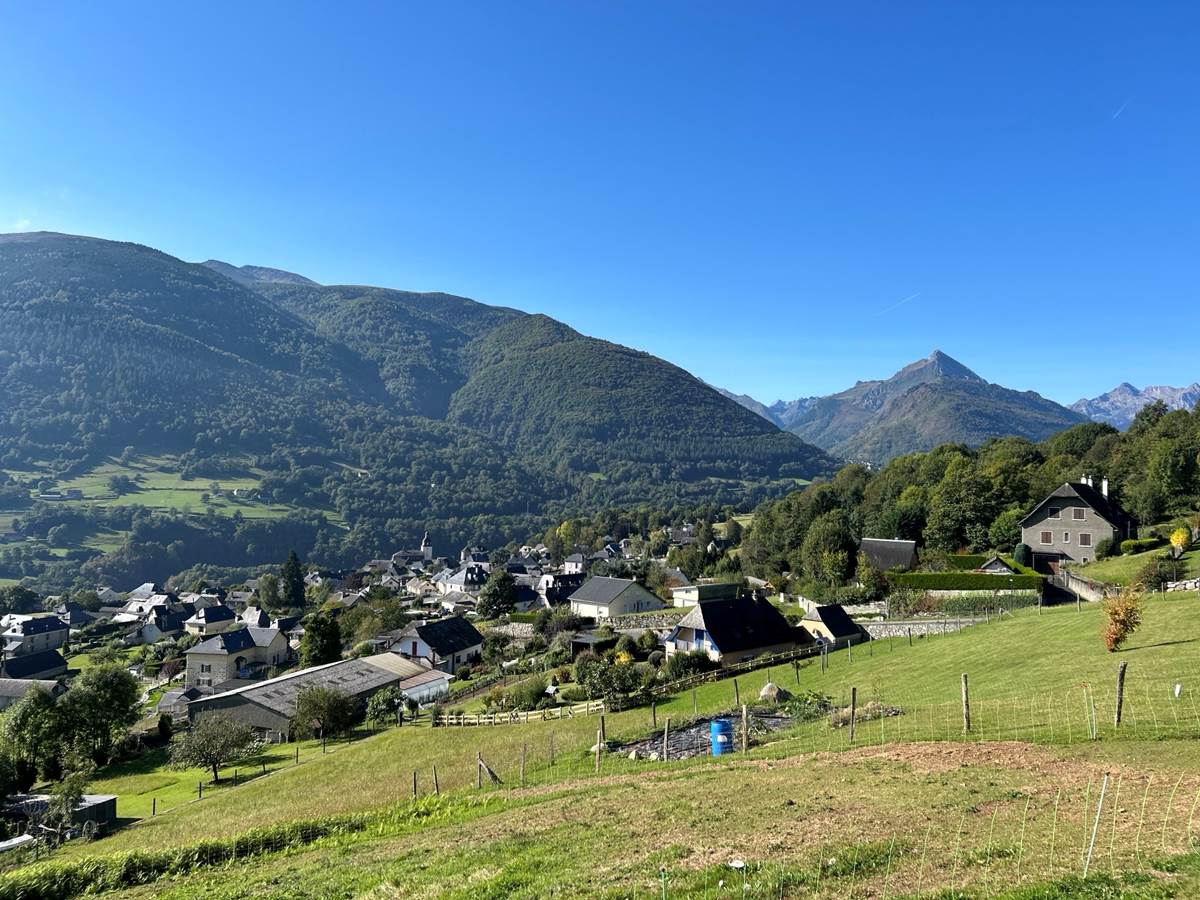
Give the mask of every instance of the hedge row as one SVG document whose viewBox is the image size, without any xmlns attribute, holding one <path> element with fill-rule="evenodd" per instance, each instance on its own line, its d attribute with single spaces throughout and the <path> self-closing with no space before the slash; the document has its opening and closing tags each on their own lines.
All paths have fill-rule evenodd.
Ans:
<svg viewBox="0 0 1200 900">
<path fill-rule="evenodd" d="M 80 895 L 121 889 L 151 883 L 161 878 L 186 875 L 198 869 L 226 864 L 235 860 L 302 847 L 323 838 L 364 832 L 370 829 L 385 831 L 432 818 L 444 817 L 457 807 L 478 805 L 478 800 L 466 803 L 432 797 L 380 812 L 328 817 L 254 829 L 227 839 L 205 841 L 184 847 L 147 851 L 135 851 L 56 862 L 41 863 L 0 875 L 0 900 L 63 900 Z"/>
<path fill-rule="evenodd" d="M 1120 543 L 1120 550 L 1123 555 L 1130 555 L 1152 550 L 1164 545 L 1166 542 L 1159 538 L 1128 539 Z"/>
<path fill-rule="evenodd" d="M 1041 591 L 1044 580 L 1040 574 L 1021 574 L 1009 576 L 975 572 L 954 571 L 956 572 L 920 572 L 904 573 L 893 577 L 893 583 L 900 587 L 918 590 L 968 591 L 1018 590 Z"/>
<path fill-rule="evenodd" d="M 954 596 L 935 599 L 933 613 L 945 615 L 968 615 L 981 614 L 988 610 L 994 614 L 998 605 L 1008 611 L 1037 606 L 1041 597 L 1037 591 L 1018 595 L 1007 595 L 997 600 L 990 597 L 970 596 Z"/>
</svg>

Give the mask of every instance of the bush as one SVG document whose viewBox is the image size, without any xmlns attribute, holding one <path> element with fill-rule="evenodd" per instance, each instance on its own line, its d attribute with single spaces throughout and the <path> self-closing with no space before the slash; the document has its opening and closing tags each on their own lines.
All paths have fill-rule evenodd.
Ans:
<svg viewBox="0 0 1200 900">
<path fill-rule="evenodd" d="M 648 657 L 648 663 L 656 668 L 661 666 L 665 657 L 665 653 L 661 650 L 653 650 Z"/>
<path fill-rule="evenodd" d="M 1116 546 L 1115 542 L 1110 538 L 1103 538 L 1095 545 L 1095 558 L 1098 560 L 1113 557 Z"/>
<path fill-rule="evenodd" d="M 1135 587 L 1127 587 L 1116 596 L 1105 601 L 1104 608 L 1107 618 L 1103 636 L 1106 648 L 1111 652 L 1116 651 L 1141 624 L 1141 595 Z"/>
<path fill-rule="evenodd" d="M 1136 582 L 1146 590 L 1157 591 L 1170 580 L 1169 574 L 1165 565 L 1166 561 L 1160 557 L 1156 557 L 1145 564 L 1138 574 Z"/>
<path fill-rule="evenodd" d="M 666 662 L 665 673 L 668 680 L 678 680 L 692 675 L 714 670 L 720 667 L 718 663 L 710 658 L 704 651 L 691 651 L 693 652 L 675 654 Z"/>
<path fill-rule="evenodd" d="M 1032 550 L 1028 544 L 1020 543 L 1015 547 L 1013 559 L 1016 564 L 1025 568 L 1031 568 L 1033 564 L 1032 554 Z"/>
<path fill-rule="evenodd" d="M 1120 550 L 1123 555 L 1130 555 L 1145 552 L 1161 546 L 1166 542 L 1160 537 L 1151 537 L 1149 538 L 1135 539 L 1125 540 L 1120 543 Z"/>
</svg>

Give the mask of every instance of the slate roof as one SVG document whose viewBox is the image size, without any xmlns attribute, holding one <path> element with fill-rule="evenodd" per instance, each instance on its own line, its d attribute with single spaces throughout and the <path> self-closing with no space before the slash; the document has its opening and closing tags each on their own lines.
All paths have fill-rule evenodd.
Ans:
<svg viewBox="0 0 1200 900">
<path fill-rule="evenodd" d="M 45 615 L 19 621 L 12 626 L 16 633 L 26 636 L 61 631 L 68 626 L 56 615 Z"/>
<path fill-rule="evenodd" d="M 432 621 L 419 625 L 413 625 L 405 630 L 405 634 L 415 634 L 440 656 L 447 657 L 457 652 L 479 645 L 483 642 L 483 637 L 477 629 L 464 618 L 453 616 Z"/>
<path fill-rule="evenodd" d="M 692 608 L 676 626 L 705 630 L 722 654 L 796 641 L 796 631 L 777 608 L 767 601 L 746 597 L 708 600 Z"/>
<path fill-rule="evenodd" d="M 862 632 L 860 627 L 849 616 L 841 605 L 835 604 L 816 606 L 805 615 L 803 621 L 821 622 L 833 636 L 835 640 L 860 635 Z"/>
<path fill-rule="evenodd" d="M 279 629 L 248 627 L 232 631 L 224 632 L 202 641 L 186 651 L 187 654 L 228 654 L 240 652 L 255 647 L 267 647 L 279 633 Z"/>
<path fill-rule="evenodd" d="M 1090 485 L 1080 483 L 1068 482 L 1060 486 L 1035 507 L 1021 522 L 1022 526 L 1044 507 L 1056 499 L 1078 499 L 1091 508 L 1106 521 L 1124 534 L 1128 534 L 1136 524 L 1135 519 L 1110 497 L 1105 497 L 1103 493 Z"/>
<path fill-rule="evenodd" d="M 917 559 L 916 542 L 911 540 L 876 538 L 863 538 L 859 548 L 873 568 L 883 572 L 898 568 L 911 569 L 916 565 Z"/>
<path fill-rule="evenodd" d="M 39 687 L 53 695 L 59 692 L 61 686 L 58 681 L 50 680 L 22 679 L 17 678 L 0 678 L 0 697 L 18 700 L 35 687 Z"/>
<path fill-rule="evenodd" d="M 333 662 L 212 695 L 189 704 L 189 712 L 202 713 L 212 701 L 237 696 L 289 719 L 295 715 L 297 699 L 301 691 L 308 687 L 317 686 L 333 688 L 351 697 L 360 696 L 397 682 L 401 679 L 393 672 L 362 659 Z"/>
<path fill-rule="evenodd" d="M 221 604 L 210 606 L 202 608 L 196 611 L 190 620 L 197 623 L 212 624 L 223 622 L 232 622 L 236 617 L 232 609 Z"/>
<path fill-rule="evenodd" d="M 67 669 L 67 665 L 61 654 L 56 650 L 46 650 L 33 653 L 12 656 L 5 658 L 3 666 L 3 673 L 6 677 L 19 679 L 31 677 L 47 671 L 65 673 Z"/>
<path fill-rule="evenodd" d="M 605 576 L 595 576 L 586 581 L 583 585 L 570 596 L 569 601 L 600 605 L 609 605 L 626 590 L 638 584 L 635 580 L 609 577 Z"/>
</svg>

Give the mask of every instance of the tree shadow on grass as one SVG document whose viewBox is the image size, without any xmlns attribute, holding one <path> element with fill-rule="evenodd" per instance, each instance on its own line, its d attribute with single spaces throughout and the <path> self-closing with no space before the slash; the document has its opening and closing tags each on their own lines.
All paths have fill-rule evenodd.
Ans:
<svg viewBox="0 0 1200 900">
<path fill-rule="evenodd" d="M 1166 641 L 1148 645 L 1142 645 L 1122 648 L 1116 652 L 1129 652 L 1137 650 L 1149 649 L 1153 648 L 1185 644 L 1195 643 L 1197 639 L 1184 639 L 1182 640 Z"/>
</svg>

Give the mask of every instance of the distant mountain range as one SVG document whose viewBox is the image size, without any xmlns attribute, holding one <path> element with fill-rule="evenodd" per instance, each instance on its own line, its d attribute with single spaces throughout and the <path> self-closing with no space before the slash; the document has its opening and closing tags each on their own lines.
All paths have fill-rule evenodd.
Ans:
<svg viewBox="0 0 1200 900">
<path fill-rule="evenodd" d="M 1020 392 L 987 382 L 964 365 L 938 350 L 927 358 L 911 363 L 886 380 L 860 381 L 848 390 L 825 397 L 811 397 L 767 406 L 747 397 L 725 394 L 778 425 L 839 457 L 879 465 L 898 455 L 930 449 L 945 442 L 964 443 L 975 446 L 993 437 L 1016 435 L 1039 441 L 1088 418 L 1033 392 Z"/>
<path fill-rule="evenodd" d="M 1141 390 L 1126 382 L 1110 391 L 1092 399 L 1082 399 L 1071 405 L 1071 409 L 1097 421 L 1107 422 L 1122 430 L 1127 429 L 1138 412 L 1145 406 L 1160 399 L 1172 410 L 1180 409 L 1191 410 L 1200 402 L 1200 381 L 1181 388 L 1166 386 L 1149 386 Z"/>
</svg>

